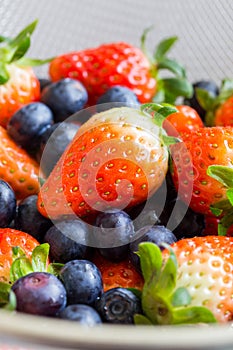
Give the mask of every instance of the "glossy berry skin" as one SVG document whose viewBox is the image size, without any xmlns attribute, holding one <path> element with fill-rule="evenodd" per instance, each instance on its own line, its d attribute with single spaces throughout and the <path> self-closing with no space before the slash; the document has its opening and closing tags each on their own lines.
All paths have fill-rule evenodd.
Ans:
<svg viewBox="0 0 233 350">
<path fill-rule="evenodd" d="M 102 318 L 103 322 L 107 323 L 118 324 L 134 324 L 134 315 L 140 313 L 141 313 L 141 304 L 140 300 L 134 293 L 129 290 L 122 288 L 114 288 L 107 291 L 97 300 L 96 304 L 96 308 Z"/>
<path fill-rule="evenodd" d="M 215 115 L 214 122 L 216 126 L 232 126 L 233 124 L 233 96 L 231 96 L 219 106 L 215 112 Z"/>
<path fill-rule="evenodd" d="M 89 238 L 90 232 L 87 224 L 82 221 L 75 219 L 71 219 L 57 222 L 51 227 L 47 230 L 43 241 L 49 243 L 50 247 L 50 254 L 51 258 L 57 262 L 64 263 L 73 260 L 78 259 L 82 259 L 87 258 L 91 251 L 91 249 L 88 245 Z"/>
<path fill-rule="evenodd" d="M 36 157 L 45 176 L 48 176 L 69 144 L 72 140 L 79 128 L 79 125 L 74 123 L 68 122 L 61 123 L 56 123 L 54 124 L 43 132 L 40 138 L 40 144 L 37 151 Z"/>
<path fill-rule="evenodd" d="M 154 243 L 159 246 L 162 251 L 164 248 L 163 243 L 170 245 L 176 242 L 177 241 L 176 237 L 173 233 L 172 231 L 165 227 L 160 225 L 155 225 L 153 226 L 146 226 L 137 231 L 136 234 L 137 239 L 133 241 L 130 245 L 130 259 L 133 264 L 138 271 L 141 271 L 140 264 L 140 260 L 137 254 L 138 250 L 138 245 L 142 242 L 150 242 Z"/>
<path fill-rule="evenodd" d="M 122 86 L 114 86 L 110 88 L 101 96 L 99 98 L 97 101 L 97 104 L 112 103 L 118 103 L 118 101 L 122 107 L 122 105 L 127 106 L 135 106 L 139 105 L 139 102 L 135 93 L 130 89 L 126 87 Z"/>
<path fill-rule="evenodd" d="M 32 236 L 25 232 L 14 229 L 8 228 L 0 228 L 0 282 L 9 282 L 10 278 L 10 268 L 13 261 L 13 254 L 12 247 L 18 247 L 25 252 L 25 255 L 30 259 L 33 249 L 39 245 L 39 242 Z"/>
<path fill-rule="evenodd" d="M 184 104 L 186 104 L 195 109 L 204 122 L 205 120 L 205 118 L 206 112 L 200 104 L 198 100 L 197 101 L 196 90 L 194 89 L 199 88 L 205 90 L 210 93 L 213 97 L 216 97 L 218 95 L 219 91 L 219 89 L 216 83 L 212 81 L 204 80 L 202 81 L 198 81 L 193 84 L 194 92 L 193 96 L 191 98 L 187 98 L 184 100 Z"/>
<path fill-rule="evenodd" d="M 129 243 L 134 235 L 134 228 L 133 223 L 129 215 L 125 212 L 121 210 L 115 209 L 110 209 L 98 214 L 93 231 L 92 235 L 94 239 L 93 244 L 95 247 L 99 247 L 100 254 L 106 258 L 113 261 L 119 261 L 125 258 L 128 253 Z"/>
<path fill-rule="evenodd" d="M 95 264 L 87 260 L 73 260 L 66 263 L 62 268 L 60 272 L 59 276 L 65 287 L 67 294 L 67 305 L 76 304 L 85 304 L 93 306 L 96 300 L 96 299 L 100 297 L 103 291 L 103 284 L 101 275 L 100 271 Z"/>
<path fill-rule="evenodd" d="M 101 317 L 100 316 L 96 310 L 92 307 L 88 305 L 82 304 L 72 304 L 74 305 L 69 305 L 64 308 L 59 314 L 58 317 L 64 319 L 77 322 L 78 323 L 85 326 L 91 327 L 102 323 Z"/>
<path fill-rule="evenodd" d="M 53 115 L 50 109 L 44 104 L 40 102 L 35 102 L 26 105 L 19 110 L 12 116 L 10 121 L 7 126 L 7 130 L 9 134 L 14 140 L 18 144 L 24 148 L 28 151 L 30 151 L 38 146 L 41 134 L 48 128 L 53 124 Z"/>
<path fill-rule="evenodd" d="M 17 200 L 25 198 L 30 195 L 37 193 L 39 190 L 39 180 L 38 182 L 39 167 L 38 163 L 31 157 L 28 154 L 28 153 L 15 143 L 4 128 L 0 126 L 0 178 L 7 182 L 11 186 L 15 193 Z"/>
<path fill-rule="evenodd" d="M 37 208 L 37 204 L 38 196 L 36 195 L 31 195 L 26 198 L 18 203 L 17 209 L 14 221 L 14 227 L 19 230 L 24 231 L 28 233 L 35 238 L 41 243 L 43 243 L 45 232 L 51 227 L 52 223 L 48 218 L 46 218 L 40 214 Z"/>
<path fill-rule="evenodd" d="M 16 310 L 20 312 L 36 315 L 47 316 L 56 316 L 66 305 L 67 298 L 66 297 L 66 291 L 63 284 L 61 282 L 55 275 L 44 272 L 33 272 L 18 279 L 12 286 L 12 291 L 15 293 L 17 306 L 16 305 Z"/>
<path fill-rule="evenodd" d="M 50 64 L 49 71 L 50 76 L 53 81 L 57 81 L 63 78 L 68 77 L 76 79 L 82 82 L 88 91 L 89 100 L 89 104 L 95 104 L 97 99 L 106 92 L 108 88 L 117 85 L 124 86 L 133 90 L 141 103 L 150 101 L 156 91 L 156 81 L 152 76 L 150 70 L 150 64 L 148 60 L 141 50 L 124 42 L 116 42 L 118 43 L 103 44 L 96 48 L 73 52 L 56 57 Z"/>
<path fill-rule="evenodd" d="M 210 209 L 210 206 L 223 200 L 226 199 L 226 190 L 228 189 L 215 179 L 207 175 L 207 170 L 210 165 L 216 165 L 232 167 L 233 147 L 233 131 L 231 127 L 204 127 L 206 128 L 201 128 L 196 132 L 188 133 L 182 136 L 182 140 L 184 141 L 171 146 L 172 166 L 172 172 L 173 180 L 179 196 L 193 211 L 206 215 L 213 215 Z"/>
<path fill-rule="evenodd" d="M 85 88 L 82 83 L 73 79 L 67 78 L 48 85 L 48 86 L 43 89 L 41 96 L 41 101 L 47 105 L 52 111 L 54 115 L 55 122 L 61 122 L 63 121 L 76 112 L 82 109 L 85 105 L 88 97 L 87 92 Z"/>
<path fill-rule="evenodd" d="M 0 179 L 0 227 L 2 228 L 7 227 L 11 223 L 15 216 L 16 210 L 16 199 L 15 194 L 13 190 L 9 184 L 3 180 Z"/>
</svg>

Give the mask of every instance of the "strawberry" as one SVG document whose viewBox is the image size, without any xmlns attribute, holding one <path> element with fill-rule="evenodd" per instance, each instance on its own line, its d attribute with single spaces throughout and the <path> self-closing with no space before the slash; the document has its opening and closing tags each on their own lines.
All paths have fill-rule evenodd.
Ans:
<svg viewBox="0 0 233 350">
<path fill-rule="evenodd" d="M 178 241 L 161 253 L 160 249 L 152 243 L 141 243 L 139 246 L 139 254 L 141 261 L 142 270 L 145 281 L 142 293 L 142 305 L 145 316 L 140 315 L 136 317 L 136 323 L 169 324 L 200 323 L 210 323 L 214 322 L 225 323 L 233 320 L 232 285 L 232 278 L 233 264 L 232 260 L 233 250 L 233 238 L 220 236 L 207 236 L 203 237 L 186 238 Z"/>
<path fill-rule="evenodd" d="M 112 262 L 106 259 L 102 256 L 100 254 L 96 254 L 94 258 L 94 262 L 100 270 L 102 276 L 104 291 L 114 288 L 120 287 L 125 288 L 135 288 L 141 290 L 143 286 L 144 282 L 142 277 L 140 273 L 139 273 L 128 259 L 118 262 Z"/>
<path fill-rule="evenodd" d="M 14 113 L 23 106 L 33 101 L 36 101 L 40 99 L 40 86 L 39 81 L 32 69 L 32 66 L 43 64 L 48 62 L 51 60 L 41 60 L 31 59 L 23 57 L 29 48 L 30 46 L 30 38 L 37 24 L 36 20 L 19 33 L 16 37 L 12 39 L 1 37 L 1 41 L 3 41 L 5 45 L 0 48 L 0 125 L 6 127 L 9 120 Z"/>
<path fill-rule="evenodd" d="M 233 167 L 232 163 L 233 155 L 233 127 L 204 127 L 195 132 L 187 133 L 182 136 L 182 142 L 175 144 L 171 146 L 172 166 L 171 170 L 173 181 L 180 197 L 195 211 L 205 215 L 214 215 L 211 208 L 218 205 L 218 209 L 223 209 L 227 199 L 227 183 L 231 182 Z M 221 171 L 223 176 L 225 181 L 219 182 L 220 174 Z"/>
<path fill-rule="evenodd" d="M 121 208 L 131 207 L 146 200 L 150 196 L 160 187 L 166 175 L 168 164 L 168 148 L 165 144 L 169 139 L 147 111 L 147 106 L 142 106 L 140 110 L 127 107 L 115 108 L 96 114 L 80 127 L 76 135 L 41 188 L 38 198 L 38 208 L 42 215 L 55 219 L 67 215 L 76 215 L 80 217 L 91 216 L 110 207 Z M 172 113 L 176 109 L 154 105 L 168 113 Z M 156 115 L 160 115 L 159 110 Z"/>
<path fill-rule="evenodd" d="M 14 257 L 14 247 L 23 251 L 27 257 L 31 256 L 33 249 L 39 245 L 39 242 L 35 238 L 28 234 L 24 232 L 15 229 L 7 228 L 0 228 L 0 282 L 9 282 L 10 278 L 10 269 L 14 259 L 18 256 L 16 251 Z"/>
<path fill-rule="evenodd" d="M 28 155 L 26 151 L 19 147 L 10 137 L 7 132 L 4 128 L 0 126 L 0 141 L 1 139 L 0 148 L 0 178 L 4 180 L 11 185 L 16 195 L 17 199 L 21 199 L 25 198 L 30 195 L 38 193 L 39 189 L 39 180 L 38 182 L 39 167 L 38 163 Z"/>
<path fill-rule="evenodd" d="M 168 115 L 163 124 L 163 126 L 166 131 L 168 135 L 178 137 L 178 136 L 182 137 L 182 133 L 183 134 L 190 131 L 195 131 L 199 129 L 200 127 L 204 127 L 204 123 L 199 115 L 196 111 L 196 110 L 189 106 L 185 105 L 180 105 L 176 106 L 177 110 L 179 110 L 175 113 Z"/>
<path fill-rule="evenodd" d="M 49 72 L 51 79 L 55 81 L 68 77 L 81 81 L 88 91 L 89 99 L 89 105 L 95 104 L 98 98 L 106 92 L 108 88 L 118 85 L 124 86 L 133 90 L 141 103 L 150 102 L 156 93 L 157 102 L 162 102 L 164 99 L 167 102 L 173 103 L 178 95 L 192 96 L 192 85 L 187 81 L 184 68 L 176 62 L 166 57 L 166 54 L 176 41 L 178 37 L 174 37 L 163 40 L 157 47 L 154 56 L 148 59 L 145 53 L 145 41 L 148 29 L 142 34 L 142 50 L 125 42 L 107 43 L 95 48 L 91 48 L 79 51 L 75 51 L 58 56 L 50 63 Z M 168 69 L 174 76 L 161 79 L 158 74 L 159 69 Z"/>
</svg>

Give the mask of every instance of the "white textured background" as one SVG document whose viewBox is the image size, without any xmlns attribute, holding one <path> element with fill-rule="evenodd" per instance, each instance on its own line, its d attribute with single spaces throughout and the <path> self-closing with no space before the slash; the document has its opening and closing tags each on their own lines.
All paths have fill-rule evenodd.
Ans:
<svg viewBox="0 0 233 350">
<path fill-rule="evenodd" d="M 35 19 L 39 19 L 39 23 L 35 33 L 29 53 L 31 57 L 44 58 L 64 53 L 69 51 L 93 47 L 104 42 L 119 41 L 123 40 L 138 46 L 143 29 L 152 25 L 155 27 L 148 35 L 148 48 L 152 51 L 154 46 L 163 38 L 176 35 L 180 38 L 170 54 L 185 65 L 190 81 L 196 81 L 202 79 L 212 79 L 218 83 L 224 78 L 233 78 L 233 0 L 112 0 L 0 0 L 0 34 L 11 36 Z M 37 69 L 39 75 L 47 76 L 47 66 Z"/>
</svg>

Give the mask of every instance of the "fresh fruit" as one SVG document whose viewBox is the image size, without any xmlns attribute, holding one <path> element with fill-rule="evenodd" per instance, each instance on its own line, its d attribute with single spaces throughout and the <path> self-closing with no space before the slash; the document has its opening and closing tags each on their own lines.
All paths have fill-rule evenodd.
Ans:
<svg viewBox="0 0 233 350">
<path fill-rule="evenodd" d="M 166 102 L 173 103 L 177 96 L 182 96 L 191 97 L 192 93 L 192 85 L 187 81 L 184 67 L 177 62 L 167 57 L 168 52 L 177 40 L 177 37 L 172 37 L 164 40 L 157 46 L 153 57 L 147 58 L 144 52 L 146 52 L 145 43 L 148 28 L 143 34 L 141 40 L 141 49 L 124 42 L 109 43 L 101 45 L 99 47 L 72 52 L 58 56 L 50 63 L 49 71 L 50 77 L 54 82 L 67 77 L 79 80 L 87 88 L 89 100 L 88 101 L 89 105 L 96 103 L 97 99 L 107 91 L 111 87 L 120 85 L 130 89 L 135 93 L 140 103 L 150 102 L 158 91 L 157 101 L 161 102 L 165 100 Z M 157 75 L 160 69 L 166 69 L 174 75 L 162 79 Z"/>
<path fill-rule="evenodd" d="M 39 65 L 49 62 L 51 59 L 43 60 L 31 59 L 24 57 L 30 46 L 31 35 L 35 29 L 38 21 L 34 21 L 25 28 L 14 38 L 2 38 L 3 44 L 0 49 L 0 63 L 1 67 L 0 76 L 0 125 L 6 127 L 12 115 L 23 106 L 33 101 L 38 101 L 40 98 L 40 85 L 38 79 L 32 70 L 32 66 Z"/>
<path fill-rule="evenodd" d="M 40 214 L 37 208 L 37 203 L 38 197 L 35 193 L 35 195 L 31 195 L 20 201 L 17 206 L 16 214 L 14 220 L 14 228 L 28 233 L 35 238 L 41 243 L 43 243 L 45 234 L 47 230 L 51 227 L 52 223 L 48 218 L 46 218 Z"/>
<path fill-rule="evenodd" d="M 140 316 L 136 318 L 136 323 L 159 324 L 202 323 L 210 323 L 215 322 L 224 323 L 232 321 L 233 315 L 232 290 L 232 273 L 233 265 L 232 261 L 233 245 L 233 238 L 220 236 L 207 236 L 183 239 L 178 241 L 162 253 L 158 247 L 152 243 L 142 243 L 139 246 L 139 252 L 141 260 L 141 266 L 145 282 L 142 292 L 142 308 L 145 316 Z"/>
<path fill-rule="evenodd" d="M 37 149 L 40 142 L 40 138 L 43 132 L 53 124 L 53 115 L 50 109 L 44 104 L 40 102 L 34 102 L 26 105 L 19 109 L 11 118 L 7 126 L 8 133 L 12 138 L 15 142 L 25 149 L 30 153 L 35 149 Z"/>
<path fill-rule="evenodd" d="M 71 141 L 75 135 L 80 125 L 72 122 L 64 122 L 58 123 L 53 124 L 50 128 L 45 130 L 42 134 L 40 140 L 40 144 L 36 154 L 36 157 L 45 176 L 48 176 Z"/>
<path fill-rule="evenodd" d="M 199 129 L 200 127 L 204 127 L 203 121 L 202 120 L 194 108 L 189 107 L 191 106 L 181 105 L 176 106 L 176 107 L 178 111 L 174 113 L 169 115 L 165 120 L 163 124 L 163 126 L 169 136 L 181 137 L 182 139 L 182 134 L 187 133 L 185 132 L 195 131 Z"/>
<path fill-rule="evenodd" d="M 134 324 L 134 315 L 140 313 L 141 313 L 141 303 L 140 298 L 135 295 L 132 291 L 122 288 L 113 288 L 103 293 L 96 303 L 96 308 L 102 318 L 103 322 L 107 323 L 116 324 Z"/>
<path fill-rule="evenodd" d="M 92 245 L 98 248 L 101 255 L 110 260 L 115 261 L 119 261 L 124 259 L 128 254 L 130 241 L 133 239 L 134 233 L 134 228 L 133 223 L 130 217 L 127 213 L 122 210 L 116 209 L 113 208 L 98 214 L 96 218 L 95 224 L 93 228 L 92 237 Z"/>
<path fill-rule="evenodd" d="M 15 257 L 12 248 L 17 247 L 24 252 L 26 256 L 30 258 L 32 253 L 33 249 L 39 245 L 39 242 L 33 237 L 27 233 L 18 230 L 7 228 L 1 228 L 0 231 L 0 282 L 9 282 L 10 278 L 10 269 L 12 264 Z"/>
<path fill-rule="evenodd" d="M 202 106 L 199 101 L 198 98 L 197 90 L 200 89 L 205 91 L 211 96 L 214 98 L 218 96 L 219 92 L 219 89 L 217 85 L 214 81 L 203 80 L 193 83 L 193 93 L 192 97 L 184 99 L 184 104 L 189 106 L 196 110 L 199 115 L 205 123 L 206 111 Z"/>
<path fill-rule="evenodd" d="M 144 282 L 142 277 L 140 273 L 136 269 L 132 263 L 128 258 L 122 261 L 118 262 L 113 262 L 104 258 L 104 257 L 97 253 L 94 257 L 93 260 L 96 265 L 99 269 L 101 273 L 103 282 L 104 292 L 110 289 L 119 287 L 124 288 L 131 288 L 142 289 L 143 284 Z"/>
<path fill-rule="evenodd" d="M 86 259 L 91 252 L 91 248 L 88 246 L 89 242 L 90 231 L 88 225 L 82 221 L 75 219 L 66 220 L 57 222 L 47 230 L 44 237 L 44 241 L 50 245 L 50 258 L 57 262 L 64 263 L 72 260 L 79 259 Z"/>
<path fill-rule="evenodd" d="M 11 223 L 15 216 L 16 212 L 16 199 L 14 191 L 8 183 L 0 179 L 0 228 L 4 228 L 11 224 Z"/>
<path fill-rule="evenodd" d="M 182 140 L 184 141 L 171 146 L 172 164 L 172 176 L 180 198 L 185 201 L 190 208 L 195 211 L 205 215 L 213 215 L 211 207 L 224 202 L 227 198 L 227 187 L 210 175 L 209 166 L 222 166 L 232 168 L 233 150 L 233 129 L 230 127 L 204 127 L 195 132 L 184 134 Z"/>
<path fill-rule="evenodd" d="M 86 103 L 88 98 L 87 92 L 85 88 L 82 83 L 76 80 L 68 78 L 66 78 L 50 84 L 43 89 L 41 96 L 41 101 L 47 105 L 52 111 L 54 115 L 55 122 L 61 122 L 63 121 L 76 112 L 82 109 Z"/>
<path fill-rule="evenodd" d="M 56 316 L 66 305 L 67 300 L 65 287 L 59 279 L 55 275 L 45 272 L 33 272 L 16 280 L 12 286 L 11 290 L 14 292 L 16 299 L 16 310 L 20 312 L 36 315 L 47 316 Z"/>
<path fill-rule="evenodd" d="M 109 88 L 105 93 L 98 98 L 97 103 L 98 104 L 109 103 L 120 103 L 120 105 L 129 106 L 135 106 L 139 105 L 139 102 L 135 93 L 130 89 L 126 87 L 122 86 L 114 86 L 110 88 Z"/>
<path fill-rule="evenodd" d="M 86 260 L 73 260 L 66 263 L 61 269 L 59 275 L 60 280 L 62 281 L 65 287 L 67 294 L 67 305 L 76 304 L 84 304 L 88 305 L 93 306 L 96 301 L 101 295 L 103 292 L 103 284 L 101 274 L 97 266 L 93 262 Z"/>
<path fill-rule="evenodd" d="M 77 322 L 82 325 L 90 327 L 92 327 L 98 324 L 101 324 L 102 322 L 101 318 L 97 311 L 92 307 L 88 305 L 82 304 L 72 304 L 74 305 L 70 305 L 66 306 L 61 312 L 60 311 L 58 317 L 64 319 Z"/>
<path fill-rule="evenodd" d="M 11 138 L 7 132 L 4 128 L 0 126 L 0 141 L 1 139 L 0 148 L 0 178 L 7 182 L 12 188 L 14 191 L 17 199 L 21 199 L 25 198 L 30 195 L 38 193 L 39 189 L 39 180 L 38 182 L 39 167 L 38 163 L 32 158 L 28 154 L 28 153 L 17 145 Z"/>
<path fill-rule="evenodd" d="M 166 142 L 171 139 L 163 134 L 163 130 L 158 126 L 150 113 L 145 112 L 147 105 L 140 110 L 127 107 L 115 108 L 95 115 L 80 127 L 76 135 L 41 188 L 38 199 L 38 208 L 41 214 L 53 218 L 60 218 L 64 215 L 75 214 L 79 217 L 88 217 L 93 219 L 98 212 L 114 207 L 120 209 L 133 206 L 146 200 L 161 186 L 167 172 L 168 164 L 168 149 Z M 159 105 L 152 105 L 168 114 L 177 110 L 173 108 L 163 107 Z"/>
</svg>

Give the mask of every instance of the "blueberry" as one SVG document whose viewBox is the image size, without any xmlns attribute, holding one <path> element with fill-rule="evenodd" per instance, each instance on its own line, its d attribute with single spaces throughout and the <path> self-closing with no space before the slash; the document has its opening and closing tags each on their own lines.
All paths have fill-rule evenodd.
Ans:
<svg viewBox="0 0 233 350">
<path fill-rule="evenodd" d="M 101 318 L 97 311 L 92 307 L 88 305 L 82 304 L 72 304 L 74 305 L 69 305 L 59 313 L 59 317 L 63 319 L 65 319 L 78 322 L 79 323 L 86 326 L 94 326 L 97 324 L 101 324 L 102 322 Z"/>
<path fill-rule="evenodd" d="M 40 87 L 40 88 L 41 93 L 43 89 L 47 86 L 52 83 L 50 79 L 46 78 L 39 78 L 38 81 L 39 79 Z"/>
<path fill-rule="evenodd" d="M 196 110 L 201 118 L 205 121 L 205 118 L 206 112 L 203 108 L 199 103 L 197 99 L 196 93 L 195 89 L 198 88 L 208 91 L 213 97 L 216 97 L 219 93 L 219 89 L 215 82 L 206 80 L 202 80 L 204 81 L 200 81 L 196 82 L 193 84 L 194 92 L 193 96 L 190 98 L 188 99 L 187 97 L 184 101 L 184 103 L 190 106 Z"/>
<path fill-rule="evenodd" d="M 96 308 L 102 318 L 103 322 L 115 324 L 134 324 L 134 314 L 142 313 L 141 308 L 141 302 L 139 298 L 131 291 L 127 289 L 121 288 L 117 288 L 109 289 L 108 291 L 104 292 L 102 296 L 96 301 Z"/>
<path fill-rule="evenodd" d="M 67 298 L 66 295 L 66 291 L 63 284 L 56 276 L 49 273 L 43 272 L 33 272 L 20 278 L 12 285 L 12 290 L 15 294 L 16 298 L 16 310 L 22 312 L 30 314 L 46 316 L 56 316 L 66 305 Z"/>
<path fill-rule="evenodd" d="M 15 194 L 13 190 L 9 184 L 3 180 L 0 179 L 0 227 L 4 228 L 9 226 L 12 221 L 14 218 L 16 211 L 16 199 Z"/>
<path fill-rule="evenodd" d="M 17 209 L 15 218 L 14 223 L 15 228 L 28 233 L 38 240 L 41 244 L 43 242 L 44 236 L 46 232 L 52 224 L 50 220 L 41 215 L 37 208 L 37 204 L 38 196 L 36 195 L 32 195 L 19 202 Z"/>
<path fill-rule="evenodd" d="M 41 162 L 40 165 L 43 172 L 46 176 L 48 176 L 63 153 L 73 138 L 79 128 L 79 124 L 64 122 L 62 123 L 56 123 L 44 132 L 41 136 L 39 148 L 36 155 L 38 162 Z"/>
<path fill-rule="evenodd" d="M 50 109 L 44 104 L 40 102 L 34 102 L 24 106 L 13 115 L 10 120 L 7 126 L 7 130 L 9 134 L 15 141 L 17 143 L 31 153 L 35 149 L 37 148 L 40 141 L 40 135 L 49 127 L 53 124 L 53 115 Z"/>
<path fill-rule="evenodd" d="M 101 273 L 95 264 L 90 261 L 86 260 L 73 260 L 66 263 L 62 268 L 59 275 L 67 291 L 68 305 L 73 304 L 84 304 L 88 305 L 93 306 L 97 298 L 101 296 L 103 292 L 103 283 Z"/>
<path fill-rule="evenodd" d="M 88 246 L 89 230 L 88 225 L 81 221 L 77 219 L 71 220 L 66 220 L 58 222 L 56 224 L 49 228 L 45 235 L 44 240 L 46 242 L 50 245 L 50 255 L 52 259 L 58 262 L 65 263 L 71 260 L 78 259 L 83 259 L 88 257 L 92 249 Z"/>
<path fill-rule="evenodd" d="M 130 89 L 126 87 L 117 85 L 110 88 L 101 96 L 99 98 L 97 101 L 98 108 L 97 106 L 98 111 L 103 111 L 113 107 L 130 106 L 134 107 L 139 105 L 140 104 L 135 93 Z"/>
<path fill-rule="evenodd" d="M 74 79 L 69 78 L 65 78 L 53 83 L 49 85 L 43 89 L 41 97 L 41 101 L 51 108 L 54 114 L 54 118 L 55 122 L 59 122 L 63 121 L 76 112 L 82 109 L 85 105 L 88 99 L 88 95 L 86 90 L 82 83 Z"/>
<path fill-rule="evenodd" d="M 129 215 L 125 212 L 121 210 L 117 209 L 110 209 L 99 214 L 96 219 L 95 226 L 93 229 L 93 240 L 92 245 L 99 248 L 100 253 L 106 258 L 115 261 L 119 261 L 125 258 L 128 253 L 129 243 L 134 235 L 134 228 L 133 223 Z"/>
<path fill-rule="evenodd" d="M 141 271 L 140 266 L 140 260 L 137 254 L 136 253 L 138 250 L 138 245 L 142 242 L 150 242 L 154 243 L 159 246 L 161 250 L 165 248 L 162 246 L 162 242 L 170 245 L 176 242 L 177 240 L 176 236 L 167 228 L 161 225 L 156 225 L 154 226 L 146 226 L 142 228 L 136 232 L 137 239 L 130 244 L 130 254 L 129 252 L 130 259 L 133 264 L 138 271 Z"/>
</svg>

